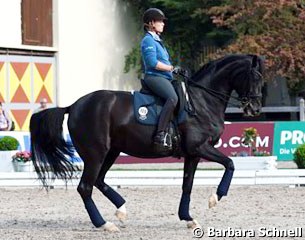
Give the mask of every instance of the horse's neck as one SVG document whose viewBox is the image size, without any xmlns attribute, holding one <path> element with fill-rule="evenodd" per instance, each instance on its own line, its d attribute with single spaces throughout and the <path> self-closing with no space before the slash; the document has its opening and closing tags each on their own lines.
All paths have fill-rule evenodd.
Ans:
<svg viewBox="0 0 305 240">
<path fill-rule="evenodd" d="M 211 112 L 216 112 L 224 114 L 226 108 L 232 91 L 228 84 L 220 81 L 208 81 L 199 84 L 206 88 L 206 90 L 195 87 L 192 87 L 192 95 L 196 96 L 196 104 L 199 106 L 196 108 L 204 109 L 208 108 Z"/>
</svg>

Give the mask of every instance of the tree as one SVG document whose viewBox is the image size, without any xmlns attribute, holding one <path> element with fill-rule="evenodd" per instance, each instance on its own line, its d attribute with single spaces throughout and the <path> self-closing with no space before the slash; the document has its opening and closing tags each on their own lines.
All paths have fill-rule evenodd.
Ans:
<svg viewBox="0 0 305 240">
<path fill-rule="evenodd" d="M 305 85 L 305 4 L 305 0 L 196 0 L 124 0 L 131 3 L 137 10 L 136 18 L 140 19 L 145 9 L 152 7 L 157 7 L 162 9 L 169 18 L 164 35 L 164 38 L 171 55 L 173 63 L 188 67 L 193 70 L 197 70 L 198 68 L 196 60 L 202 49 L 203 42 L 211 42 L 220 48 L 216 53 L 209 56 L 206 61 L 217 58 L 229 53 L 238 53 L 257 54 L 265 57 L 266 71 L 266 75 L 267 79 L 272 79 L 278 75 L 287 78 L 290 89 L 296 91 Z M 138 39 L 135 46 L 130 53 L 126 57 L 125 71 L 129 71 L 131 67 L 140 67 L 141 65 L 139 42 L 143 34 L 141 22 L 139 21 L 139 32 Z"/>
<path fill-rule="evenodd" d="M 288 84 L 291 89 L 297 91 L 305 83 L 305 26 L 304 22 L 305 18 L 305 6 L 304 1 L 298 0 L 255 0 L 251 1 L 243 0 L 225 0 L 221 6 L 214 6 L 207 10 L 203 11 L 211 16 L 214 24 L 222 28 L 226 27 L 236 33 L 236 39 L 230 44 L 210 57 L 219 57 L 226 53 L 238 53 L 236 52 L 258 54 L 265 57 L 266 69 L 267 76 L 271 78 L 277 74 L 288 79 Z"/>
</svg>

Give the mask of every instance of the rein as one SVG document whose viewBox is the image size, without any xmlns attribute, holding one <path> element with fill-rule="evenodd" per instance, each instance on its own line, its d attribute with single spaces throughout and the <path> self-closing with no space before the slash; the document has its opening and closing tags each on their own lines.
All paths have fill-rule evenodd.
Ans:
<svg viewBox="0 0 305 240">
<path fill-rule="evenodd" d="M 255 98 L 262 97 L 262 95 L 251 95 L 247 94 L 246 96 L 238 97 L 232 96 L 215 90 L 204 86 L 194 81 L 184 73 L 180 72 L 179 75 L 180 75 L 184 78 L 184 82 L 186 87 L 187 92 L 189 92 L 189 84 L 190 82 L 193 86 L 201 89 L 204 90 L 211 95 L 222 101 L 227 101 L 227 99 L 233 98 L 241 103 L 241 105 L 236 104 L 231 102 L 231 106 L 232 105 L 239 108 L 241 107 L 245 107 L 251 104 L 250 98 Z M 188 105 L 186 110 L 189 114 L 194 115 L 196 115 L 196 110 L 193 103 L 192 96 L 189 94 L 190 105 Z M 253 69 L 250 70 L 255 72 L 253 73 L 258 75 L 258 77 L 262 78 L 262 74 L 258 71 Z"/>
<path fill-rule="evenodd" d="M 189 83 L 190 83 L 197 88 L 205 90 L 206 92 L 222 101 L 227 101 L 227 98 L 232 98 L 236 100 L 241 102 L 244 106 L 244 104 L 249 104 L 250 102 L 248 98 L 249 97 L 241 97 L 243 98 L 233 96 L 216 91 L 212 89 L 199 84 L 198 83 L 191 80 L 191 78 L 186 75 L 182 73 L 178 73 L 184 78 L 185 87 L 186 85 L 187 92 L 189 92 Z M 195 109 L 192 97 L 190 94 L 188 94 L 189 98 L 190 105 L 188 105 L 186 110 L 190 115 L 195 116 L 196 114 L 196 109 Z M 232 103 L 230 103 L 234 106 L 239 108 L 242 106 Z"/>
<path fill-rule="evenodd" d="M 188 77 L 187 82 L 188 84 L 189 82 L 194 86 L 201 89 L 205 90 L 205 91 L 213 96 L 217 97 L 220 100 L 226 100 L 226 98 L 232 98 L 234 99 L 242 102 L 244 97 L 241 97 L 243 98 L 233 96 L 217 91 L 216 91 L 212 89 L 199 84 L 196 82 L 195 82 Z"/>
<path fill-rule="evenodd" d="M 250 104 L 250 98 L 259 97 L 261 97 L 261 95 L 250 95 L 241 97 L 237 97 L 230 95 L 225 94 L 221 92 L 216 91 L 210 88 L 208 88 L 197 83 L 189 79 L 188 78 L 188 82 L 190 82 L 196 87 L 204 90 L 211 95 L 219 99 L 219 100 L 226 101 L 227 98 L 231 98 L 241 102 L 242 106 L 246 106 L 246 105 Z M 231 102 L 230 104 L 233 106 L 240 108 L 241 106 L 237 104 Z"/>
</svg>

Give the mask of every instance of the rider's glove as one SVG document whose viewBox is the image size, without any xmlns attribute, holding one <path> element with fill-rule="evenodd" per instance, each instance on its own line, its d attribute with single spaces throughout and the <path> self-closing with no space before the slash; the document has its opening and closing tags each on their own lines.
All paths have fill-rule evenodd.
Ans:
<svg viewBox="0 0 305 240">
<path fill-rule="evenodd" d="M 179 66 L 178 66 L 174 67 L 174 68 L 172 72 L 172 73 L 177 75 L 180 74 L 184 74 L 184 70 Z"/>
<path fill-rule="evenodd" d="M 172 73 L 176 75 L 180 75 L 184 77 L 188 77 L 188 72 L 187 70 L 182 68 L 178 66 L 174 67 L 174 68 L 172 72 Z"/>
</svg>

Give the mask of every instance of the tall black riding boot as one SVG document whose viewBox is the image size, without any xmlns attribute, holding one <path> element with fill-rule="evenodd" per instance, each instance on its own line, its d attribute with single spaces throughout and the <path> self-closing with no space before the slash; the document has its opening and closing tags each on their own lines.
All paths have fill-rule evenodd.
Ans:
<svg viewBox="0 0 305 240">
<path fill-rule="evenodd" d="M 154 138 L 154 143 L 157 147 L 166 148 L 171 148 L 171 146 L 167 141 L 167 137 L 168 133 L 166 132 L 166 128 L 167 128 L 171 119 L 176 105 L 174 101 L 172 99 L 168 99 L 163 107 L 162 111 L 161 111 L 159 120 L 158 124 L 157 133 L 155 137 Z"/>
</svg>

